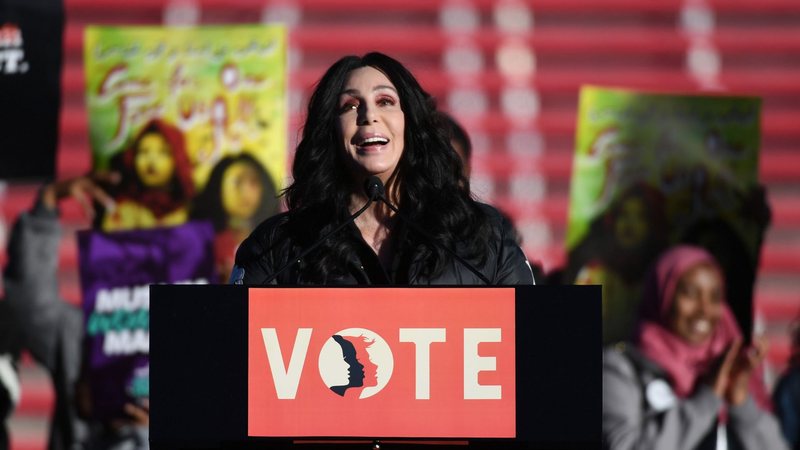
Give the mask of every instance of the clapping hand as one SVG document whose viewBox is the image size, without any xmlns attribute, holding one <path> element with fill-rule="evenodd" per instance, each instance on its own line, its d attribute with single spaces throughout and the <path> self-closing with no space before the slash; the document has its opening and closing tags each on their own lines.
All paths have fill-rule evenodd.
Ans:
<svg viewBox="0 0 800 450">
<path fill-rule="evenodd" d="M 725 398 L 728 403 L 732 405 L 740 405 L 746 400 L 748 393 L 750 379 L 753 373 L 761 365 L 767 350 L 767 341 L 762 337 L 754 340 L 753 345 L 740 351 L 731 368 L 729 376 L 729 383 L 725 394 Z"/>
<path fill-rule="evenodd" d="M 763 338 L 757 338 L 752 345 L 746 348 L 742 348 L 742 341 L 738 339 L 732 343 L 722 359 L 716 371 L 711 377 L 710 383 L 717 396 L 725 399 L 729 405 L 740 405 L 746 400 L 749 390 L 749 382 L 752 375 L 762 362 L 767 350 L 767 341 Z"/>
</svg>

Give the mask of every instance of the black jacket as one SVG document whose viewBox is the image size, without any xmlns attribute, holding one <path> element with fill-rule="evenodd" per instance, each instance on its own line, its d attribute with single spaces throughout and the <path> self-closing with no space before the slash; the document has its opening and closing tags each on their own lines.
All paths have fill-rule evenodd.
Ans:
<svg viewBox="0 0 800 450">
<path fill-rule="evenodd" d="M 355 225 L 351 224 L 333 237 L 337 239 L 351 239 L 356 250 L 346 262 L 345 275 L 324 281 L 325 285 L 484 285 L 483 281 L 454 258 L 449 265 L 437 278 L 431 279 L 422 274 L 422 255 L 412 249 L 398 249 L 391 269 L 387 272 L 380 263 L 377 256 L 363 239 Z M 273 217 L 260 224 L 241 245 L 236 256 L 236 265 L 230 281 L 237 284 L 259 285 L 304 250 L 294 244 L 285 227 L 288 221 L 288 212 Z M 470 261 L 494 285 L 526 285 L 535 284 L 531 269 L 524 254 L 508 230 L 513 229 L 497 210 L 487 205 L 480 205 L 489 218 L 492 236 L 487 257 L 483 265 Z M 273 283 L 291 285 L 320 284 L 303 278 L 300 263 L 286 270 Z M 452 249 L 459 255 L 459 247 Z"/>
</svg>

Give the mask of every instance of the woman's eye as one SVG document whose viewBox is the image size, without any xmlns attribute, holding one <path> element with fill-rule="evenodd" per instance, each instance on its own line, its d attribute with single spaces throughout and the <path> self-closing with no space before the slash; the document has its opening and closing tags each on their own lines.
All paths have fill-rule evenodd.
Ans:
<svg viewBox="0 0 800 450">
<path fill-rule="evenodd" d="M 699 298 L 702 296 L 701 290 L 695 287 L 688 287 L 685 294 L 694 299 Z"/>
<path fill-rule="evenodd" d="M 378 100 L 378 105 L 383 106 L 390 106 L 395 104 L 395 103 L 394 99 L 383 97 Z"/>
<path fill-rule="evenodd" d="M 344 113 L 345 112 L 353 110 L 356 110 L 358 106 L 358 103 L 353 101 L 349 101 L 351 102 L 345 102 L 340 108 L 340 112 Z"/>
</svg>

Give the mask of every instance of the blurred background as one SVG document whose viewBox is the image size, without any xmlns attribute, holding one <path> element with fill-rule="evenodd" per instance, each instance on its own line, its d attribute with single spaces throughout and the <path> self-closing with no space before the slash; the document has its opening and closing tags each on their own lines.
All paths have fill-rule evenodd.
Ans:
<svg viewBox="0 0 800 450">
<path fill-rule="evenodd" d="M 312 87 L 328 66 L 343 55 L 377 50 L 395 57 L 408 66 L 443 109 L 452 113 L 469 131 L 474 145 L 472 187 L 479 197 L 502 208 L 515 220 L 527 256 L 549 271 L 565 263 L 564 239 L 579 87 L 585 84 L 685 93 L 710 92 L 760 96 L 763 100 L 763 111 L 760 177 L 767 190 L 774 219 L 763 248 L 756 290 L 757 327 L 770 338 L 769 369 L 779 374 L 789 355 L 788 325 L 800 310 L 800 3 L 795 0 L 672 0 L 650 1 L 620 0 L 309 0 L 287 1 L 249 0 L 65 0 L 64 61 L 57 174 L 59 179 L 87 173 L 91 167 L 83 74 L 83 33 L 85 25 L 180 25 L 256 23 L 283 23 L 289 28 L 289 159 L 294 148 Z M 47 375 L 25 355 L 21 369 L 24 396 L 11 422 L 12 448 L 19 450 L 44 449 L 53 394 Z M 80 296 L 74 231 L 88 224 L 77 204 L 66 203 L 63 214 L 66 231 L 60 250 L 60 283 L 63 297 L 78 305 Z M 15 217 L 31 205 L 39 184 L 10 184 L 0 188 L 0 242 L 4 242 L 0 262 L 5 265 L 5 237 Z"/>
</svg>

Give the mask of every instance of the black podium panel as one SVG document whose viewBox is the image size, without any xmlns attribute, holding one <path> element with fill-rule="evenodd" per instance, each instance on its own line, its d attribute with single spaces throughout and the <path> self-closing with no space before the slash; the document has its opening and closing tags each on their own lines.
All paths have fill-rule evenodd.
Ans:
<svg viewBox="0 0 800 450">
<path fill-rule="evenodd" d="M 514 438 L 434 438 L 425 435 L 414 439 L 391 436 L 282 437 L 248 437 L 248 330 L 250 289 L 261 291 L 272 289 L 225 285 L 153 285 L 151 289 L 150 344 L 151 443 L 154 448 L 372 448 L 373 439 L 380 440 L 383 448 L 421 448 L 433 438 L 441 449 L 443 443 L 458 448 L 600 448 L 602 403 L 601 291 L 599 286 L 514 286 L 514 314 L 516 321 L 516 430 Z M 380 297 L 386 288 L 362 287 L 372 296 Z M 292 288 L 293 290 L 334 290 L 346 288 Z"/>
</svg>

